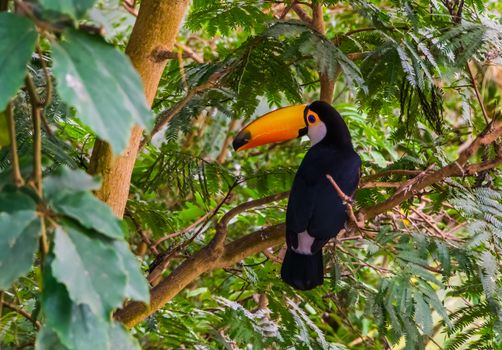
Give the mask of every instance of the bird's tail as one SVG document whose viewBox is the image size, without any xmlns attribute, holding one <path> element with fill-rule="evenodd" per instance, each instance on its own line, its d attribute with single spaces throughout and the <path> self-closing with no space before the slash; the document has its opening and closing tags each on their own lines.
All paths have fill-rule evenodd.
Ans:
<svg viewBox="0 0 502 350">
<path fill-rule="evenodd" d="M 323 268 L 323 263 L 322 248 L 316 253 L 312 255 L 308 255 L 298 254 L 288 247 L 283 262 L 281 270 L 281 276 L 284 281 L 295 288 L 301 290 L 310 290 L 323 283 L 323 277 L 324 273 Z"/>
</svg>

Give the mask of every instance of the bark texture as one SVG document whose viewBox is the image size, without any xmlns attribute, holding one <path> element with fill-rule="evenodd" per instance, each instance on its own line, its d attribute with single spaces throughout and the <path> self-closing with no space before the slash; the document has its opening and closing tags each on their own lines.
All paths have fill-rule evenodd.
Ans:
<svg viewBox="0 0 502 350">
<path fill-rule="evenodd" d="M 126 53 L 139 73 L 144 85 L 144 89 L 147 100 L 150 105 L 154 100 L 160 79 L 166 64 L 166 58 L 158 53 L 172 50 L 181 22 L 189 4 L 189 0 L 143 0 L 141 4 L 137 19 L 126 49 Z M 130 140 L 127 148 L 122 155 L 114 156 L 109 145 L 101 140 L 97 140 L 94 146 L 88 173 L 102 175 L 102 187 L 97 193 L 98 197 L 109 205 L 117 216 L 122 217 L 124 212 L 129 192 L 131 176 L 143 131 L 142 127 L 134 126 L 131 132 Z"/>
</svg>

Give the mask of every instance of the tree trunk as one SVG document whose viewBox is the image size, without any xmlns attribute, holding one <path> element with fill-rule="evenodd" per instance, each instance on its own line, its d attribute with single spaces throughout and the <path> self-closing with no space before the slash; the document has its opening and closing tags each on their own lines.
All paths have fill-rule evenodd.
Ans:
<svg viewBox="0 0 502 350">
<path fill-rule="evenodd" d="M 320 86 L 320 100 L 331 104 L 333 98 L 335 82 L 335 79 L 320 71 L 319 70 Z M 312 5 L 312 13 L 313 11 L 312 20 L 312 24 L 313 28 L 324 36 L 325 34 L 325 22 L 324 22 L 322 5 L 321 3 L 313 2 Z"/>
<path fill-rule="evenodd" d="M 172 50 L 182 20 L 190 0 L 174 0 L 170 1 L 158 0 L 143 0 L 141 4 L 137 19 L 126 49 L 126 53 L 141 76 L 147 101 L 151 105 L 155 97 L 159 82 L 167 61 L 159 58 L 158 52 Z M 133 126 L 128 146 L 122 155 L 112 156 L 110 145 L 98 139 L 94 146 L 88 173 L 102 175 L 102 187 L 97 193 L 98 197 L 109 205 L 117 216 L 123 216 L 129 192 L 131 176 L 143 130 L 138 126 Z"/>
</svg>

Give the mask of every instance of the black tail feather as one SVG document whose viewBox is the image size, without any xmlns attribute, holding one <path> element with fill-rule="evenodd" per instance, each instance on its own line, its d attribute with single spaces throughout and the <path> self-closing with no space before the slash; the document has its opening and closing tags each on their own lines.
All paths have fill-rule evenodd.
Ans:
<svg viewBox="0 0 502 350">
<path fill-rule="evenodd" d="M 309 290 L 323 284 L 323 275 L 324 277 L 323 264 L 322 249 L 312 255 L 305 255 L 299 254 L 288 248 L 284 258 L 281 270 L 281 276 L 284 281 L 295 288 L 301 290 Z"/>
</svg>

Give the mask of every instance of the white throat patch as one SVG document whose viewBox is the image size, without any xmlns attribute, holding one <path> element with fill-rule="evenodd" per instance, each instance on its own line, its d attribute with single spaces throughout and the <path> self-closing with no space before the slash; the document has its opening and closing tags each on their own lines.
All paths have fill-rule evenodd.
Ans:
<svg viewBox="0 0 502 350">
<path fill-rule="evenodd" d="M 309 125 L 308 128 L 308 136 L 310 140 L 312 146 L 313 146 L 319 142 L 325 137 L 327 133 L 327 129 L 325 124 L 321 121 L 319 121 L 319 122 L 313 125 Z"/>
</svg>

